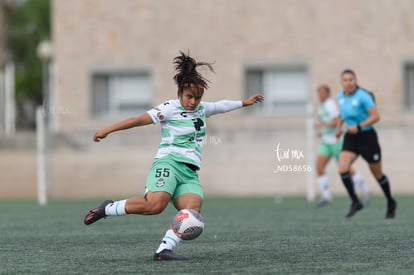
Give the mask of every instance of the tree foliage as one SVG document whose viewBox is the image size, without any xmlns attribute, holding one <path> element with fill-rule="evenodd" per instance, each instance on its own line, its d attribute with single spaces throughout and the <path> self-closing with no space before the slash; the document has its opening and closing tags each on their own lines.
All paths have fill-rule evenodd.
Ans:
<svg viewBox="0 0 414 275">
<path fill-rule="evenodd" d="M 37 105 L 42 102 L 42 66 L 41 61 L 37 54 L 37 47 L 41 40 L 50 39 L 50 0 L 25 0 L 10 10 L 7 17 L 8 31 L 8 50 L 12 59 L 15 63 L 16 69 L 16 82 L 15 84 L 17 103 L 28 100 Z"/>
</svg>

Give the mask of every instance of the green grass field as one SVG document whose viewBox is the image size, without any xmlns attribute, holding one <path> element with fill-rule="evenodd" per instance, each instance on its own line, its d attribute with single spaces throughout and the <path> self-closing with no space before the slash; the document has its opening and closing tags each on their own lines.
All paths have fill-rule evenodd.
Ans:
<svg viewBox="0 0 414 275">
<path fill-rule="evenodd" d="M 343 218 L 349 204 L 348 198 L 337 198 L 332 205 L 318 210 L 303 198 L 207 198 L 202 213 L 206 222 L 205 232 L 195 241 L 182 241 L 175 252 L 192 257 L 188 262 L 152 262 L 152 255 L 175 212 L 171 205 L 163 214 L 156 216 L 140 216 L 110 217 L 90 226 L 84 226 L 82 219 L 89 209 L 97 205 L 101 201 L 54 201 L 42 208 L 34 202 L 0 202 L 0 274 L 351 274 L 414 274 L 414 197 L 397 197 L 399 205 L 396 220 L 385 220 L 385 198 L 373 197 L 371 205 L 350 219 Z"/>
</svg>

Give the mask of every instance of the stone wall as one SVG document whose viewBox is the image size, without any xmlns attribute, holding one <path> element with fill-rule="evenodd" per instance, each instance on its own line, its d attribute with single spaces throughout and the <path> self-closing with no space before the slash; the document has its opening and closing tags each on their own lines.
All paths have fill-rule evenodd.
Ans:
<svg viewBox="0 0 414 275">
<path fill-rule="evenodd" d="M 317 150 L 316 142 L 309 152 L 306 143 L 304 130 L 285 127 L 273 127 L 265 130 L 248 131 L 244 129 L 235 129 L 224 131 L 213 129 L 209 130 L 204 148 L 202 168 L 199 173 L 206 195 L 211 196 L 276 196 L 297 195 L 306 196 L 308 176 L 314 181 L 313 154 Z M 100 143 L 92 143 L 91 138 L 92 133 L 61 135 L 55 137 L 54 150 L 51 156 L 51 179 L 50 194 L 52 198 L 81 198 L 126 197 L 143 194 L 146 177 L 159 142 L 159 129 L 155 126 L 111 135 Z M 383 151 L 383 164 L 384 170 L 391 180 L 393 191 L 399 194 L 414 194 L 414 187 L 411 182 L 410 167 L 414 160 L 409 146 L 414 137 L 414 128 L 384 127 L 379 126 L 378 131 Z M 37 193 L 36 151 L 28 145 L 19 145 L 20 150 L 0 150 L 0 198 L 35 198 Z M 328 167 L 332 190 L 337 195 L 345 195 L 345 190 L 336 171 L 336 165 L 333 161 Z M 381 194 L 380 189 L 368 170 L 366 164 L 361 158 L 354 165 L 361 172 L 374 193 Z M 290 152 L 281 154 L 284 158 L 279 161 L 276 152 L 279 143 L 279 151 Z M 33 144 L 34 137 L 26 137 L 22 140 L 27 144 Z M 289 171 L 285 169 L 302 169 L 304 171 Z M 318 189 L 314 182 L 314 190 L 318 194 Z"/>
<path fill-rule="evenodd" d="M 145 67 L 150 69 L 155 92 L 154 105 L 175 96 L 176 88 L 172 80 L 173 71 L 172 60 L 180 50 L 190 50 L 194 56 L 203 61 L 215 61 L 216 74 L 207 75 L 212 84 L 203 98 L 207 101 L 222 99 L 240 99 L 244 97 L 244 70 L 248 64 L 300 64 L 307 68 L 309 75 L 309 91 L 312 103 L 317 103 L 315 88 L 321 82 L 329 84 L 334 92 L 339 90 L 339 73 L 347 66 L 356 70 L 361 85 L 375 91 L 382 120 L 377 127 L 384 153 L 384 169 L 391 180 L 394 191 L 401 194 L 414 193 L 408 172 L 413 156 L 410 144 L 414 137 L 414 114 L 403 109 L 403 63 L 414 60 L 414 1 L 406 0 L 347 1 L 335 0 L 306 1 L 260 0 L 215 0 L 203 1 L 181 0 L 70 0 L 53 0 L 54 86 L 57 102 L 53 113 L 57 116 L 58 129 L 53 147 L 51 196 L 57 198 L 102 197 L 113 196 L 123 197 L 143 193 L 145 179 L 160 138 L 158 126 L 132 130 L 114 135 L 99 144 L 90 142 L 95 130 L 115 120 L 95 119 L 90 115 L 91 73 L 95 67 Z M 317 142 L 307 145 L 306 117 L 267 116 L 254 114 L 242 110 L 211 119 L 200 177 L 207 195 L 276 195 L 305 194 L 309 172 L 274 172 L 278 165 L 312 165 Z M 36 197 L 36 152 L 34 146 L 13 145 L 18 134 L 0 150 L 0 198 Z M 284 149 L 303 153 L 304 158 L 279 161 L 275 151 L 278 144 Z M 333 162 L 329 167 L 334 192 L 344 194 L 343 190 Z M 379 191 L 364 162 L 358 159 L 356 165 L 363 173 L 373 190 Z"/>
</svg>

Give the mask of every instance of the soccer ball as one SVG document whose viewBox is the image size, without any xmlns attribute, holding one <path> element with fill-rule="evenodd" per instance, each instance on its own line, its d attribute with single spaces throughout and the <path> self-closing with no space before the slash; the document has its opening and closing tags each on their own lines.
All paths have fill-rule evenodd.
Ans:
<svg viewBox="0 0 414 275">
<path fill-rule="evenodd" d="M 184 240 L 192 240 L 196 238 L 203 232 L 204 226 L 204 221 L 201 215 L 197 211 L 190 209 L 183 209 L 178 212 L 175 216 L 172 223 L 172 229 L 177 236 Z"/>
</svg>

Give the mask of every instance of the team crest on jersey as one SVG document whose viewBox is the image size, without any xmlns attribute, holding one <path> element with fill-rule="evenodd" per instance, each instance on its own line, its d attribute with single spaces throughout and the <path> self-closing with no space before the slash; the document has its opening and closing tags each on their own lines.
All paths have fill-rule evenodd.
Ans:
<svg viewBox="0 0 414 275">
<path fill-rule="evenodd" d="M 156 181 L 156 186 L 159 187 L 163 187 L 165 184 L 165 182 L 163 178 L 159 178 L 157 182 Z"/>
<path fill-rule="evenodd" d="M 352 102 L 352 106 L 357 106 L 358 104 L 358 100 L 354 99 Z"/>
</svg>

